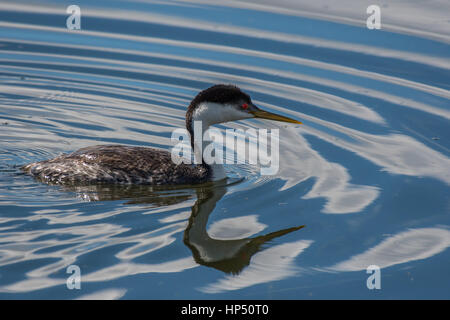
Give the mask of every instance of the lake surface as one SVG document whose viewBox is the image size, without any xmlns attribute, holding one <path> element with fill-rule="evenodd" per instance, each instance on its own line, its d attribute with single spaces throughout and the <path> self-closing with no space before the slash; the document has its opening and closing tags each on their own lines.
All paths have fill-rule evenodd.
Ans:
<svg viewBox="0 0 450 320">
<path fill-rule="evenodd" d="M 13 2 L 0 3 L 0 299 L 32 298 L 55 299 L 99 298 L 106 299 L 203 299 L 450 298 L 450 192 L 450 50 L 448 33 L 436 38 L 421 34 L 366 29 L 364 11 L 359 25 L 283 10 L 271 10 L 233 1 L 229 7 L 203 2 L 151 1 L 76 1 L 81 9 L 81 30 L 67 30 L 66 2 Z M 225 165 L 229 180 L 216 184 L 173 189 L 138 186 L 48 186 L 20 172 L 19 166 L 96 144 L 126 144 L 171 149 L 171 131 L 183 127 L 186 107 L 198 91 L 217 83 L 234 83 L 250 94 L 258 106 L 303 121 L 303 126 L 253 120 L 222 124 L 219 129 L 279 128 L 280 169 L 276 175 L 262 176 L 258 165 L 247 164 Z M 380 268 L 381 289 L 367 289 L 367 267 L 374 264 Z M 81 289 L 69 289 L 66 284 L 70 265 L 78 266 L 81 273 Z"/>
</svg>

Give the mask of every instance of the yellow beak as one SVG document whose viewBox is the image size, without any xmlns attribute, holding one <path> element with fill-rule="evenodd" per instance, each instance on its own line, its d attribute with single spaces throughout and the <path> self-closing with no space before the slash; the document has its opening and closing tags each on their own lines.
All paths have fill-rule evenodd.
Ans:
<svg viewBox="0 0 450 320">
<path fill-rule="evenodd" d="M 256 118 L 260 118 L 278 121 L 291 123 L 302 124 L 302 122 L 289 118 L 284 116 L 258 109 L 259 110 L 250 110 L 249 112 L 255 116 Z"/>
</svg>

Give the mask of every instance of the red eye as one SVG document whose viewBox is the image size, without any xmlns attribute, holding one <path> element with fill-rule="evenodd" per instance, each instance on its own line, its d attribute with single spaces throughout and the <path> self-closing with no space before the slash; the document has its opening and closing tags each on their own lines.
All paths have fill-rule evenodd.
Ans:
<svg viewBox="0 0 450 320">
<path fill-rule="evenodd" d="M 248 105 L 249 104 L 246 103 L 242 104 L 242 108 L 245 109 L 249 108 L 248 107 Z"/>
</svg>

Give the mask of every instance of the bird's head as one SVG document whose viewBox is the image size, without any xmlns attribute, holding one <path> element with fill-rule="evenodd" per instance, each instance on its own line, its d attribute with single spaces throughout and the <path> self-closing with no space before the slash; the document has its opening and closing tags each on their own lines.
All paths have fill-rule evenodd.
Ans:
<svg viewBox="0 0 450 320">
<path fill-rule="evenodd" d="M 254 118 L 260 118 L 285 122 L 301 124 L 299 121 L 277 114 L 262 110 L 252 103 L 250 96 L 233 85 L 218 84 L 211 87 L 200 92 L 191 102 L 188 108 L 186 119 L 188 128 L 191 126 L 192 121 L 201 121 L 205 123 L 206 127 L 210 125 L 232 121 Z"/>
</svg>

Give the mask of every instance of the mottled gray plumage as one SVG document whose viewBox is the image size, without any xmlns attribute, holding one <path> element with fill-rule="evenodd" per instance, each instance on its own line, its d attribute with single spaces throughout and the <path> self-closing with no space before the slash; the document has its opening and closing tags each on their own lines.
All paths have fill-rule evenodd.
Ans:
<svg viewBox="0 0 450 320">
<path fill-rule="evenodd" d="M 209 180 L 209 168 L 205 165 L 175 164 L 171 158 L 171 154 L 167 151 L 150 148 L 115 145 L 99 145 L 80 149 L 74 153 L 61 155 L 53 159 L 29 164 L 23 167 L 23 170 L 46 182 L 59 184 L 70 183 L 92 184 L 97 183 L 140 184 L 163 185 L 203 183 Z"/>
</svg>

